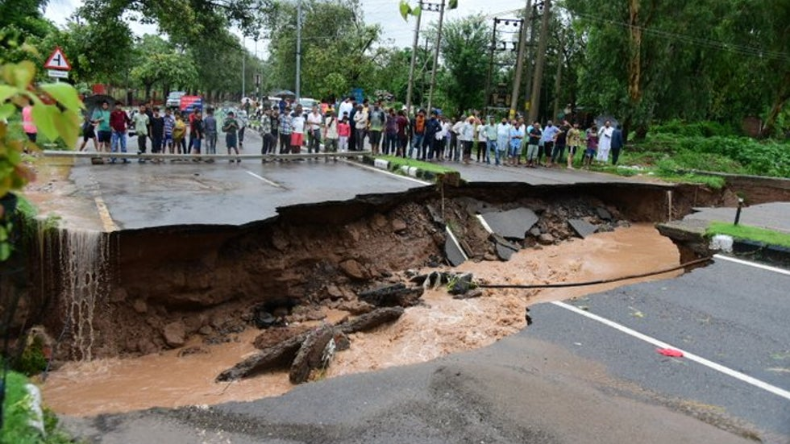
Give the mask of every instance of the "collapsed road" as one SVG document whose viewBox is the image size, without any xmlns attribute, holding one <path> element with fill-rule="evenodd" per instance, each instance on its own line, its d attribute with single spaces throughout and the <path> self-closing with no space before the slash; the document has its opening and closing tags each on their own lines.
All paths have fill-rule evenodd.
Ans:
<svg viewBox="0 0 790 444">
<path fill-rule="evenodd" d="M 733 190 L 715 191 L 689 186 L 671 186 L 581 175 L 582 184 L 555 185 L 569 176 L 548 174 L 540 183 L 496 183 L 494 168 L 478 167 L 474 174 L 493 178 L 454 187 L 436 187 L 349 164 L 306 164 L 208 168 L 192 165 L 163 165 L 157 177 L 133 164 L 128 182 L 105 170 L 72 171 L 73 182 L 103 203 L 114 232 L 88 236 L 61 232 L 38 260 L 57 284 L 69 271 L 58 268 L 62 250 L 88 244 L 96 248 L 84 257 L 109 263 L 94 297 L 102 307 L 86 325 L 93 336 L 61 344 L 58 355 L 78 360 L 87 356 L 105 358 L 151 356 L 173 349 L 199 354 L 216 345 L 236 341 L 255 324 L 255 306 L 284 297 L 288 308 L 267 310 L 266 322 L 279 318 L 293 324 L 323 322 L 343 326 L 344 317 L 375 313 L 375 306 L 362 296 L 372 288 L 406 281 L 408 269 L 444 269 L 449 261 L 448 242 L 458 250 L 466 264 L 496 264 L 546 249 L 547 256 L 573 238 L 592 238 L 642 222 L 656 222 L 687 214 L 694 206 L 727 204 L 736 199 Z M 536 325 L 486 348 L 420 365 L 324 380 L 297 368 L 294 379 L 321 381 L 292 390 L 285 397 L 241 404 L 106 416 L 72 422 L 76 431 L 97 442 L 145 442 L 149 426 L 168 431 L 168 442 L 193 442 L 197 435 L 206 441 L 259 442 L 263 436 L 276 442 L 634 442 L 732 442 L 784 431 L 745 415 L 713 415 L 715 420 L 699 421 L 706 406 L 668 402 L 664 393 L 645 394 L 638 381 L 623 379 L 590 359 L 529 335 Z M 50 331 L 61 332 L 75 300 L 46 298 L 46 294 L 85 293 L 86 285 L 67 289 L 54 285 L 33 291 L 33 299 L 56 309 L 39 319 Z M 497 230 L 496 214 L 533 212 L 513 234 Z M 309 362 L 312 369 L 324 362 L 325 355 L 292 350 L 288 363 Z M 321 332 L 296 344 L 336 344 L 341 338 Z M 573 268 L 562 276 L 548 272 L 542 279 L 576 281 Z M 442 304 L 430 298 L 413 309 Z M 532 308 L 532 318 L 540 324 L 539 308 Z M 356 347 L 365 347 L 366 337 L 356 337 Z M 611 411 L 591 407 L 599 403 L 609 404 Z M 365 183 L 363 196 L 354 188 Z"/>
</svg>

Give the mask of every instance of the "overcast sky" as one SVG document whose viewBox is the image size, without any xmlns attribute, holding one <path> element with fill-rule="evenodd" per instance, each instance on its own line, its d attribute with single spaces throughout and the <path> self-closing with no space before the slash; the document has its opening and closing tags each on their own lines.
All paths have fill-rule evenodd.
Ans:
<svg viewBox="0 0 790 444">
<path fill-rule="evenodd" d="M 380 24 L 383 30 L 383 39 L 402 47 L 411 46 L 413 37 L 414 21 L 411 17 L 408 23 L 404 22 L 398 11 L 399 0 L 361 0 L 366 22 Z M 456 10 L 448 11 L 446 15 L 449 19 L 480 13 L 487 15 L 505 17 L 508 13 L 520 8 L 525 8 L 526 0 L 459 0 L 459 6 Z M 82 4 L 82 0 L 52 0 L 46 10 L 45 16 L 59 25 L 65 24 L 67 18 Z M 157 28 L 153 25 L 143 25 L 132 21 L 131 28 L 136 34 L 157 33 Z M 257 46 L 258 55 L 263 58 L 265 54 L 265 46 L 263 42 L 259 42 Z M 423 18 L 427 17 L 429 22 L 435 21 L 439 18 L 437 13 L 426 13 Z M 256 50 L 255 42 L 249 40 L 244 43 L 252 53 Z M 410 0 L 413 5 L 417 5 L 417 0 Z"/>
</svg>

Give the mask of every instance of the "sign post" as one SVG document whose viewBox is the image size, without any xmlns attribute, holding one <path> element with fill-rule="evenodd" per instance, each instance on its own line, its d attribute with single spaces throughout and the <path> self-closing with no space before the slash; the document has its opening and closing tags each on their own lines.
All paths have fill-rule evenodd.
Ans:
<svg viewBox="0 0 790 444">
<path fill-rule="evenodd" d="M 57 82 L 62 78 L 68 78 L 68 72 L 71 70 L 71 66 L 60 47 L 56 47 L 48 58 L 43 67 L 48 70 L 48 77 L 55 78 Z"/>
</svg>

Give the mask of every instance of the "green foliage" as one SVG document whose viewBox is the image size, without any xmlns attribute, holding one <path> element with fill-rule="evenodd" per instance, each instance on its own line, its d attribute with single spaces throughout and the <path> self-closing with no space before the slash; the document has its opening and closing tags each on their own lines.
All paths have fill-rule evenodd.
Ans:
<svg viewBox="0 0 790 444">
<path fill-rule="evenodd" d="M 425 171 L 439 174 L 450 173 L 456 173 L 456 171 L 450 168 L 432 163 L 411 159 L 392 156 L 376 156 L 377 159 L 382 159 L 386 160 L 399 169 L 404 166 L 411 167 L 415 167 Z"/>
<path fill-rule="evenodd" d="M 785 0 L 701 0 L 693 2 L 669 2 L 638 0 L 565 0 L 564 6 L 578 28 L 585 34 L 586 58 L 580 66 L 580 101 L 587 111 L 613 113 L 627 125 L 644 130 L 653 119 L 714 120 L 737 125 L 745 116 L 764 117 L 768 133 L 774 132 L 780 122 L 778 117 L 790 100 L 790 42 L 787 38 L 790 3 Z M 714 135 L 729 135 L 714 130 Z"/>
<path fill-rule="evenodd" d="M 446 105 L 451 107 L 448 112 L 462 112 L 467 109 L 479 109 L 483 107 L 486 77 L 480 74 L 486 72 L 488 63 L 485 57 L 481 57 L 480 50 L 490 44 L 491 36 L 491 30 L 486 19 L 482 16 L 474 16 L 448 22 L 444 27 L 441 51 L 448 74 L 438 86 L 444 90 L 448 103 Z"/>
<path fill-rule="evenodd" d="M 14 366 L 15 370 L 25 375 L 30 376 L 37 375 L 46 369 L 47 365 L 47 361 L 44 354 L 44 344 L 42 338 L 38 336 L 33 336 L 31 341 L 27 347 L 26 346 L 21 356 Z"/>
<path fill-rule="evenodd" d="M 746 174 L 777 177 L 790 177 L 790 144 L 771 140 L 760 141 L 744 137 L 677 137 L 666 134 L 659 134 L 655 137 L 650 137 L 636 148 L 641 151 L 664 152 L 679 169 L 692 169 L 740 174 Z"/>
<path fill-rule="evenodd" d="M 376 81 L 378 68 L 377 60 L 383 57 L 388 50 L 374 48 L 381 35 L 379 25 L 366 25 L 360 12 L 360 0 L 305 0 L 303 4 L 302 59 L 302 95 L 321 99 L 333 96 L 337 98 L 348 94 L 350 88 L 359 87 L 371 92 L 380 88 Z M 272 23 L 269 65 L 271 66 L 271 81 L 274 87 L 293 89 L 296 71 L 294 54 L 296 47 L 296 9 L 291 3 L 282 3 L 272 14 L 268 21 Z"/>
<path fill-rule="evenodd" d="M 790 234 L 762 228 L 744 225 L 735 225 L 723 222 L 711 222 L 706 231 L 706 235 L 711 237 L 717 234 L 722 234 L 731 236 L 737 239 L 749 240 L 763 243 L 769 245 L 776 245 L 790 248 Z"/>
<path fill-rule="evenodd" d="M 198 82 L 198 72 L 192 57 L 180 51 L 167 41 L 158 36 L 150 35 L 144 35 L 134 48 L 139 56 L 130 73 L 132 80 L 144 86 L 146 94 L 146 99 L 150 99 L 152 86 L 159 84 L 167 91 L 171 85 L 186 89 L 193 88 Z"/>
<path fill-rule="evenodd" d="M 4 427 L 0 431 L 0 444 L 67 444 L 76 442 L 60 428 L 57 416 L 50 410 L 46 408 L 43 409 L 45 437 L 41 436 L 37 430 L 29 426 L 28 422 L 31 415 L 28 402 L 28 395 L 25 387 L 28 381 L 24 375 L 12 371 L 8 375 L 6 397 L 3 410 Z"/>
<path fill-rule="evenodd" d="M 9 122 L 18 121 L 22 107 L 32 104 L 32 118 L 40 133 L 53 140 L 59 138 L 63 139 L 68 146 L 74 146 L 78 137 L 79 121 L 78 113 L 82 107 L 75 90 L 68 85 L 64 84 L 59 86 L 43 85 L 36 87 L 33 83 L 36 73 L 35 65 L 30 60 L 19 63 L 7 63 L 2 66 L 2 77 L 0 81 L 0 198 L 6 197 L 8 193 L 22 188 L 35 177 L 23 160 L 23 151 L 37 149 L 36 145 L 28 142 L 23 132 L 9 130 Z M 11 224 L 9 218 L 4 218 L 4 210 L 0 214 L 0 262 L 8 259 L 11 254 Z"/>
<path fill-rule="evenodd" d="M 718 122 L 710 121 L 684 122 L 676 118 L 665 123 L 651 126 L 650 131 L 651 134 L 666 134 L 674 136 L 689 137 L 710 137 L 717 136 L 721 137 L 736 136 L 738 135 L 733 127 Z"/>
</svg>

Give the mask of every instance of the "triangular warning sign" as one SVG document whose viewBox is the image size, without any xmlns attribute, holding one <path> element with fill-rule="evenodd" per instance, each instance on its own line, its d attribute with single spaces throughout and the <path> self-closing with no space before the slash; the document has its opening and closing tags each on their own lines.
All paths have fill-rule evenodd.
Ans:
<svg viewBox="0 0 790 444">
<path fill-rule="evenodd" d="M 61 70 L 65 70 L 67 71 L 71 69 L 70 65 L 62 51 L 58 46 L 49 57 L 46 62 L 44 66 L 45 69 Z"/>
</svg>

